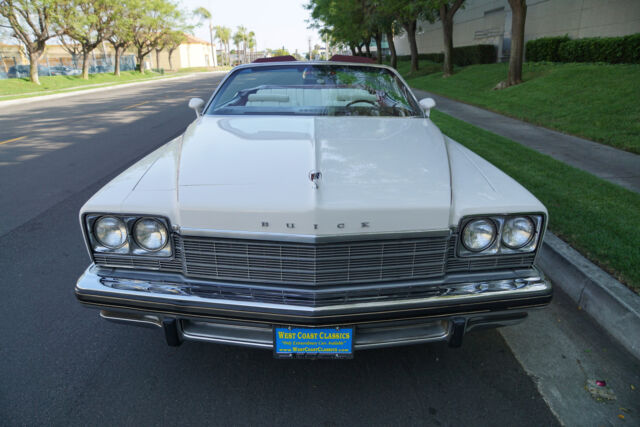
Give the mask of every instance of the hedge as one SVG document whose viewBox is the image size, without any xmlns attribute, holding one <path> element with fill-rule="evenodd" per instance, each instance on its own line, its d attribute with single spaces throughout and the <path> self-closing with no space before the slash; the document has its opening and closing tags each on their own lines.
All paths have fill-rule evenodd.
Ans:
<svg viewBox="0 0 640 427">
<path fill-rule="evenodd" d="M 465 66 L 475 64 L 482 64 L 495 63 L 497 60 L 497 50 L 495 45 L 489 44 L 480 44 L 478 45 L 472 45 L 468 46 L 454 47 L 453 52 L 453 63 L 457 66 Z M 444 62 L 444 53 L 431 53 L 427 54 L 419 54 L 418 56 L 419 60 L 427 60 L 440 63 Z M 411 56 L 408 55 L 397 56 L 401 60 L 410 60 Z"/>
<path fill-rule="evenodd" d="M 575 62 L 602 62 L 615 64 L 620 63 L 640 63 L 640 33 L 619 37 L 595 38 L 587 38 L 571 40 L 568 36 L 558 37 L 547 37 L 529 41 L 526 45 L 526 55 L 527 61 Z"/>
</svg>

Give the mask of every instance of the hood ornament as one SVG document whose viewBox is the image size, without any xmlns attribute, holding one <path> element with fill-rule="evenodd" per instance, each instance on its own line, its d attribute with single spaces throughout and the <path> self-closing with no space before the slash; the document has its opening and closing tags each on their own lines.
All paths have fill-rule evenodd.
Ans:
<svg viewBox="0 0 640 427">
<path fill-rule="evenodd" d="M 320 171 L 316 170 L 313 170 L 309 172 L 309 179 L 312 181 L 314 190 L 319 188 L 319 184 L 318 183 L 321 178 L 322 175 Z"/>
</svg>

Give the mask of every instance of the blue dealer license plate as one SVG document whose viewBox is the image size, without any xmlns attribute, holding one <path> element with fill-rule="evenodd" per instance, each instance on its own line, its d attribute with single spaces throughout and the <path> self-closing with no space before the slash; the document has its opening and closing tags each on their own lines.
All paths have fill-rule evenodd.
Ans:
<svg viewBox="0 0 640 427">
<path fill-rule="evenodd" d="M 334 328 L 305 328 L 283 327 L 276 327 L 274 330 L 274 352 L 277 357 L 352 357 L 353 332 L 353 328 L 346 327 Z"/>
</svg>

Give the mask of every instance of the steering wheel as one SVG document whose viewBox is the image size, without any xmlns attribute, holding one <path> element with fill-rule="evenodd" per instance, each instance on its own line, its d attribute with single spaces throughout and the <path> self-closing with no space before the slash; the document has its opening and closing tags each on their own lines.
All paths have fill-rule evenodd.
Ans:
<svg viewBox="0 0 640 427">
<path fill-rule="evenodd" d="M 375 106 L 377 102 L 365 99 L 357 99 L 359 100 L 354 100 L 345 105 L 345 107 L 349 107 L 356 103 L 364 102 Z"/>
</svg>

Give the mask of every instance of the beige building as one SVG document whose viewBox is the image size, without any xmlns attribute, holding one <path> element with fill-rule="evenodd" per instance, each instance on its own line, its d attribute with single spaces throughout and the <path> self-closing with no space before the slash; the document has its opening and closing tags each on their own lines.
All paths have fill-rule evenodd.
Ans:
<svg viewBox="0 0 640 427">
<path fill-rule="evenodd" d="M 162 68 L 166 70 L 177 70 L 182 68 L 199 67 L 213 67 L 211 43 L 187 34 L 187 40 L 175 49 L 171 54 L 171 67 L 169 61 L 169 53 L 165 49 L 159 53 L 159 64 L 157 63 L 156 52 L 152 52 L 145 57 L 145 68 Z M 51 43 L 47 45 L 44 57 L 40 62 L 40 66 L 58 66 L 81 67 L 82 59 L 78 49 L 78 55 L 74 60 L 73 55 L 60 44 Z M 0 70 L 5 71 L 15 65 L 28 65 L 29 61 L 20 45 L 16 44 L 0 44 Z M 96 48 L 90 55 L 90 66 L 102 65 L 108 67 L 113 67 L 113 47 L 106 41 Z M 123 65 L 128 64 L 132 69 L 135 56 L 135 51 L 131 49 L 123 54 Z M 124 65 L 122 69 L 128 69 Z"/>
<path fill-rule="evenodd" d="M 525 41 L 547 36 L 555 36 L 568 34 L 570 38 L 621 36 L 640 32 L 640 0 L 528 0 L 525 30 Z M 465 0 L 464 9 L 459 10 L 454 17 L 454 47 L 476 44 L 495 44 L 498 49 L 498 58 L 508 55 L 511 37 L 511 11 L 507 0 Z M 416 36 L 419 53 L 434 53 L 443 51 L 442 23 L 419 22 Z M 399 56 L 410 54 L 407 36 L 404 34 L 394 38 Z"/>
<path fill-rule="evenodd" d="M 174 50 L 171 56 L 171 67 L 169 63 L 169 54 L 167 50 L 160 52 L 158 65 L 155 51 L 146 57 L 146 60 L 149 64 L 151 68 L 163 68 L 167 70 L 176 70 L 181 68 L 202 67 L 214 67 L 212 52 L 211 43 L 187 34 L 187 40 Z"/>
</svg>

